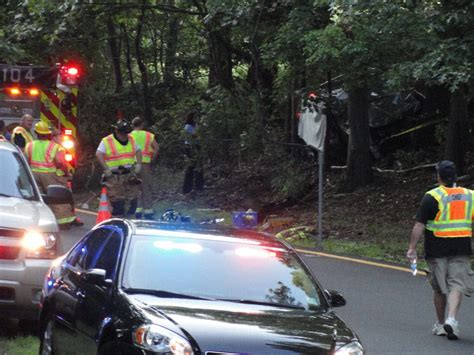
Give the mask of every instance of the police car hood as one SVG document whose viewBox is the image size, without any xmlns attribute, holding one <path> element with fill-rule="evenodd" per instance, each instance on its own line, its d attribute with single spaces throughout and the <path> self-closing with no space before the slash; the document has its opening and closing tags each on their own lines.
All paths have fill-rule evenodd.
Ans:
<svg viewBox="0 0 474 355">
<path fill-rule="evenodd" d="M 0 228 L 22 229 L 29 230 L 33 229 L 38 231 L 53 232 L 58 231 L 58 228 L 55 217 L 49 207 L 43 201 L 34 201 L 13 197 L 6 197 L 0 196 Z"/>
</svg>

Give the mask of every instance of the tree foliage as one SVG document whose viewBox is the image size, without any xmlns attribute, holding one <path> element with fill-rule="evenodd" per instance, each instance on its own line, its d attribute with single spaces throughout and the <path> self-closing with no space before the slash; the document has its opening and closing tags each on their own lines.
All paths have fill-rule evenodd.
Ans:
<svg viewBox="0 0 474 355">
<path fill-rule="evenodd" d="M 246 165 L 269 162 L 268 176 L 263 177 L 274 190 L 292 195 L 307 191 L 312 185 L 298 182 L 313 178 L 304 167 L 314 164 L 301 154 L 303 143 L 297 136 L 297 113 L 303 95 L 312 90 L 322 90 L 329 116 L 328 147 L 339 126 L 331 112 L 334 98 L 323 83 L 330 78 L 340 78 L 334 83 L 348 92 L 350 137 L 347 153 L 343 158 L 347 160 L 346 186 L 351 189 L 370 183 L 373 163 L 368 113 L 371 91 L 404 90 L 421 87 L 448 91 L 450 102 L 444 156 L 454 160 L 462 167 L 470 140 L 466 133 L 470 129 L 468 105 L 472 97 L 474 27 L 472 20 L 474 2 L 461 0 L 405 0 L 383 1 L 329 0 L 176 0 L 154 1 L 15 0 L 4 1 L 0 21 L 0 61 L 49 65 L 67 59 L 82 63 L 85 73 L 80 99 L 80 116 L 83 145 L 94 148 L 100 138 L 109 131 L 117 109 L 123 110 L 127 118 L 142 115 L 161 139 L 162 159 L 172 166 L 179 166 L 181 133 L 184 116 L 188 110 L 199 109 L 202 139 L 208 162 L 222 172 L 229 173 Z M 291 183 L 288 171 L 300 169 L 299 177 Z"/>
</svg>

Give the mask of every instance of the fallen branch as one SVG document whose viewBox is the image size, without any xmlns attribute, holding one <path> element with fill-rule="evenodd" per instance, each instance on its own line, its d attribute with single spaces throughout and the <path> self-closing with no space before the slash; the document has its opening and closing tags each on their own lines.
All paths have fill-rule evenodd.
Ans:
<svg viewBox="0 0 474 355">
<path fill-rule="evenodd" d="M 411 168 L 399 170 L 393 169 L 381 169 L 376 167 L 372 167 L 373 170 L 382 173 L 402 173 L 414 171 L 424 169 L 431 168 L 431 169 L 435 167 L 437 165 L 435 164 L 427 164 L 423 165 L 417 166 Z"/>
<path fill-rule="evenodd" d="M 422 169 L 433 168 L 437 165 L 435 164 L 424 164 L 426 165 L 422 165 L 406 169 L 398 170 L 400 169 L 381 169 L 376 167 L 372 167 L 372 170 L 382 173 L 404 173 Z M 340 169 L 347 169 L 347 166 L 331 166 L 330 168 L 335 170 Z"/>
</svg>

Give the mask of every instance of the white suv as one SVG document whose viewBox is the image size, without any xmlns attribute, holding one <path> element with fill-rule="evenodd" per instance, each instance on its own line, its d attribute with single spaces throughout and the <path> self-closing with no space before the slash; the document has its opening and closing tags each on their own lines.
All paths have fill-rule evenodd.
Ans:
<svg viewBox="0 0 474 355">
<path fill-rule="evenodd" d="M 35 182 L 31 171 L 21 151 L 15 146 L 5 141 L 0 141 L 0 315 L 7 317 L 33 320 L 38 318 L 41 290 L 44 277 L 53 259 L 57 258 L 61 249 L 58 226 L 55 217 L 45 202 L 52 204 L 57 203 L 69 203 L 72 198 L 71 192 L 65 187 L 53 185 L 48 188 L 47 194 L 42 196 Z"/>
</svg>

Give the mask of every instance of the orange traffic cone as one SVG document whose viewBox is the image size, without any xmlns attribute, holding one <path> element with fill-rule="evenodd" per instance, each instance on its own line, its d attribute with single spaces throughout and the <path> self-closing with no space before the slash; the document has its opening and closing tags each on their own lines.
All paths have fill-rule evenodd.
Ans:
<svg viewBox="0 0 474 355">
<path fill-rule="evenodd" d="M 101 193 L 98 212 L 97 216 L 96 223 L 97 224 L 103 221 L 111 218 L 111 213 L 109 209 L 107 198 L 106 188 L 104 186 L 101 191 Z"/>
</svg>

